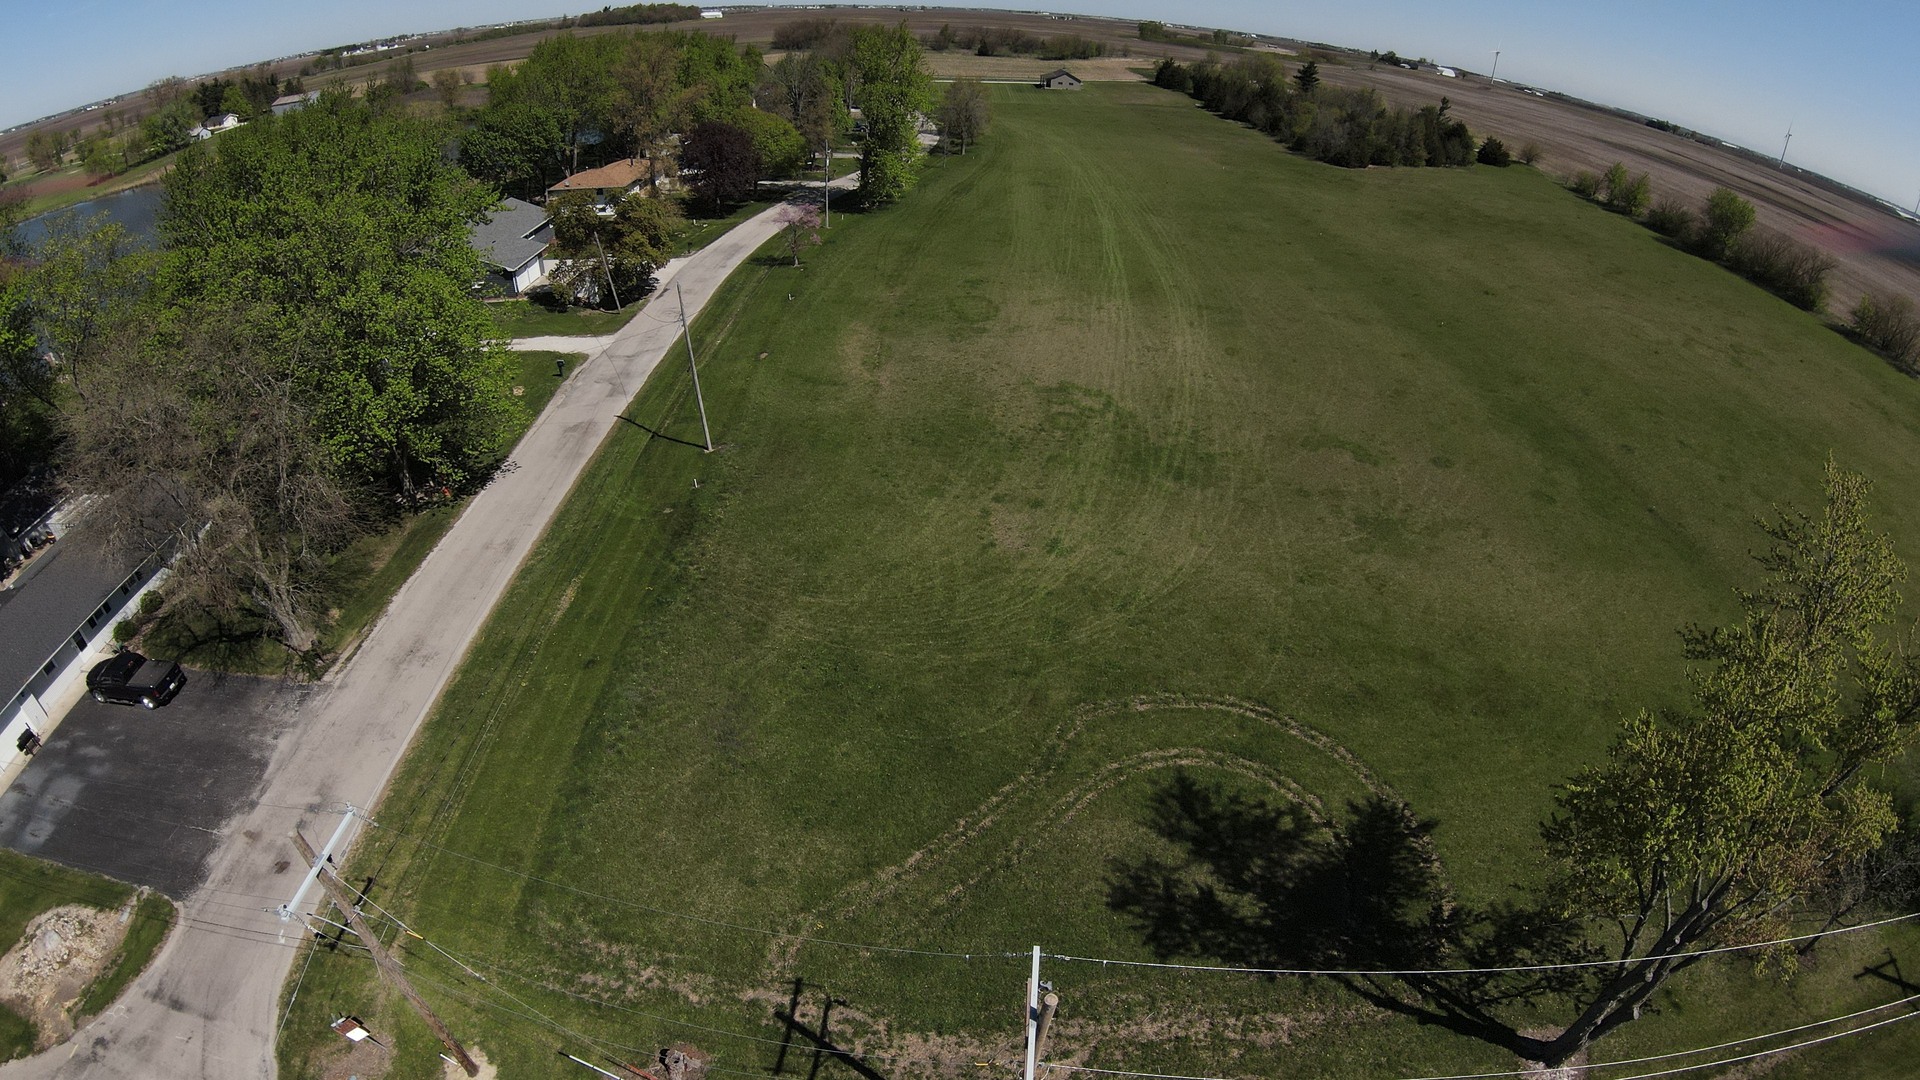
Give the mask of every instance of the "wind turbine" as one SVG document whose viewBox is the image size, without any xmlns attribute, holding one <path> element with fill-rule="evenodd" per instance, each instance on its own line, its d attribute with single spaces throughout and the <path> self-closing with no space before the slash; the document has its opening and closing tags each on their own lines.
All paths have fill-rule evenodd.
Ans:
<svg viewBox="0 0 1920 1080">
<path fill-rule="evenodd" d="M 1784 159 L 1791 141 L 1792 135 L 1792 121 L 1790 121 L 1789 128 L 1786 134 L 1785 139 L 1780 157 L 1776 167 L 1784 167 Z"/>
<path fill-rule="evenodd" d="M 1492 69 L 1489 76 L 1489 86 L 1493 85 L 1496 80 L 1498 61 L 1501 54 L 1501 50 L 1497 49 L 1493 51 L 1493 62 Z"/>
</svg>

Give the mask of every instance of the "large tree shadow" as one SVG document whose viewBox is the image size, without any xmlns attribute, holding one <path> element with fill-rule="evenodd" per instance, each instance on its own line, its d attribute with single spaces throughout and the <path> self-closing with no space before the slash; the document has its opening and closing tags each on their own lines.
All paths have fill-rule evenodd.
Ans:
<svg viewBox="0 0 1920 1080">
<path fill-rule="evenodd" d="M 1182 852 L 1178 862 L 1152 858 L 1114 863 L 1109 883 L 1109 907 L 1131 917 L 1147 945 L 1163 958 L 1198 960 L 1239 967 L 1346 972 L 1331 978 L 1374 1005 L 1492 1043 L 1534 1061 L 1543 1046 L 1502 1017 L 1500 1010 L 1580 988 L 1580 971 L 1485 974 L 1374 974 L 1550 964 L 1590 958 L 1575 922 L 1544 907 L 1506 904 L 1468 910 L 1455 902 L 1430 837 L 1438 822 L 1420 818 L 1399 800 L 1377 795 L 1348 805 L 1342 817 L 1323 819 L 1295 802 L 1271 802 L 1200 783 L 1182 772 L 1152 798 L 1148 825 Z"/>
</svg>

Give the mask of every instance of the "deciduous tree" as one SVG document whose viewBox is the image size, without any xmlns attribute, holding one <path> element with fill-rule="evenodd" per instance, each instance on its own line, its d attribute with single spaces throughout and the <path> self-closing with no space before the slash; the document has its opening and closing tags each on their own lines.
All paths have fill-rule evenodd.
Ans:
<svg viewBox="0 0 1920 1080">
<path fill-rule="evenodd" d="M 679 82 L 679 56 L 671 41 L 665 35 L 639 34 L 627 43 L 613 69 L 612 121 L 631 140 L 635 156 L 649 162 L 649 189 L 656 188 L 664 170 L 670 136 L 682 120 L 691 99 Z"/>
<path fill-rule="evenodd" d="M 818 208 L 810 203 L 786 203 L 776 212 L 775 221 L 782 226 L 783 233 L 792 255 L 794 266 L 799 266 L 801 251 L 808 246 L 817 245 L 822 242 L 819 233 L 821 218 Z"/>
<path fill-rule="evenodd" d="M 1561 872 L 1552 892 L 1609 939 L 1619 966 L 1600 969 L 1577 1018 L 1533 1056 L 1553 1066 L 1636 1017 L 1669 978 L 1705 958 L 1710 948 L 1787 936 L 1791 918 L 1850 866 L 1876 849 L 1897 824 L 1888 795 L 1865 777 L 1903 752 L 1920 705 L 1915 665 L 1887 643 L 1880 632 L 1896 612 L 1904 571 L 1888 538 L 1868 526 L 1866 479 L 1828 463 L 1825 510 L 1818 516 L 1788 511 L 1763 524 L 1768 546 L 1757 556 L 1768 577 L 1756 591 L 1738 593 L 1741 617 L 1731 625 L 1685 631 L 1685 653 L 1695 663 L 1692 709 L 1642 712 L 1628 722 L 1603 763 L 1584 770 L 1565 785 L 1543 834 Z M 1770 959 L 1790 966 L 1793 953 L 1781 948 Z"/>
<path fill-rule="evenodd" d="M 459 103 L 459 98 L 467 83 L 460 70 L 452 68 L 444 68 L 434 72 L 431 82 L 444 108 L 450 111 L 456 108 Z"/>
<path fill-rule="evenodd" d="M 183 154 L 168 180 L 160 231 L 165 246 L 162 301 L 180 319 L 245 300 L 250 317 L 267 321 L 250 332 L 261 346 L 307 357 L 299 375 L 319 438 L 346 477 L 385 484 L 409 496 L 422 482 L 458 486 L 491 467 L 512 410 L 508 361 L 493 345 L 490 321 L 468 292 L 484 271 L 468 239 L 468 225 L 491 207 L 496 196 L 444 158 L 445 130 L 395 112 L 380 112 L 337 92 L 302 110 L 260 121 Z"/>
<path fill-rule="evenodd" d="M 78 404 L 67 422 L 72 438 L 63 469 L 70 486 L 96 496 L 96 519 L 115 545 L 143 552 L 167 544 L 178 553 L 166 594 L 168 607 L 196 609 L 226 619 L 258 613 L 270 623 L 275 638 L 297 655 L 314 650 L 326 608 L 320 592 L 327 561 L 359 530 L 361 517 L 352 487 L 342 482 L 311 405 L 313 390 L 300 371 L 310 363 L 323 363 L 304 341 L 254 338 L 251 328 L 271 326 L 273 316 L 239 307 L 203 311 L 142 342 L 129 333 L 113 363 L 102 368 L 97 391 Z"/>
<path fill-rule="evenodd" d="M 854 33 L 852 65 L 858 76 L 857 94 L 863 126 L 860 193 L 870 203 L 884 203 L 900 197 L 910 183 L 913 163 L 919 152 L 917 139 L 919 119 L 931 108 L 931 80 L 924 68 L 921 45 L 904 24 L 893 27 L 864 26 Z"/>
<path fill-rule="evenodd" d="M 977 79 L 957 79 L 948 86 L 938 113 L 938 121 L 950 152 L 954 143 L 958 143 L 961 154 L 965 154 L 968 146 L 984 133 L 990 120 L 990 108 L 983 85 Z"/>
<path fill-rule="evenodd" d="M 41 237 L 32 247 L 33 269 L 21 278 L 20 288 L 31 313 L 33 329 L 52 353 L 53 369 L 75 395 L 86 397 L 91 372 L 109 352 L 113 328 L 127 320 L 144 297 L 154 268 L 152 253 L 119 224 L 69 211 L 48 218 Z"/>
<path fill-rule="evenodd" d="M 691 175 L 690 182 L 697 199 L 709 209 L 715 211 L 744 202 L 752 196 L 761 175 L 761 160 L 751 134 L 726 122 L 708 121 L 697 126 L 684 137 L 681 154 L 683 168 Z"/>
<path fill-rule="evenodd" d="M 672 240 L 682 222 L 670 202 L 635 192 L 622 199 L 611 216 L 601 215 L 588 195 L 576 193 L 557 197 L 550 206 L 554 235 L 552 255 L 558 262 L 551 274 L 554 287 L 569 297 L 610 304 L 616 291 L 623 304 L 636 300 L 652 287 L 655 272 L 670 255 Z"/>
</svg>

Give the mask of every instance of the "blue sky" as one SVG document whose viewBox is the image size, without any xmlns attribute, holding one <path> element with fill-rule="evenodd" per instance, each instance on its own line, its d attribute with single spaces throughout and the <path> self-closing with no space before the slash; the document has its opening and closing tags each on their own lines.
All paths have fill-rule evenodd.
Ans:
<svg viewBox="0 0 1920 1080">
<path fill-rule="evenodd" d="M 1499 48 L 1499 75 L 1655 115 L 1767 152 L 1776 154 L 1790 122 L 1794 133 L 1789 159 L 1911 208 L 1920 196 L 1920 66 L 1911 58 L 1920 41 L 1920 4 L 1912 0 L 1614 0 L 1604 3 L 1551 0 L 1325 0 L 1304 4 L 1286 0 L 1061 0 L 1061 10 L 1249 30 L 1417 56 L 1485 71 Z M 552 15 L 583 8 L 523 0 L 209 0 L 186 6 L 154 0 L 76 0 L 63 4 L 0 0 L 0 24 L 7 28 L 5 54 L 0 60 L 0 128 L 135 89 L 168 74 L 193 75 L 257 60 L 385 35 Z"/>
</svg>

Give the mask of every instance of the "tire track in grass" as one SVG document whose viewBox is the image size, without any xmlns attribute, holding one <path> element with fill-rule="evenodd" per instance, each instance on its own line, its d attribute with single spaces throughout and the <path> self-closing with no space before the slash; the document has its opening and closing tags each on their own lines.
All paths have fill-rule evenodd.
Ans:
<svg viewBox="0 0 1920 1080">
<path fill-rule="evenodd" d="M 966 877 L 935 891 L 934 905 L 950 904 L 985 878 L 1015 865 L 1053 830 L 1086 810 L 1098 797 L 1130 778 L 1159 769 L 1189 765 L 1216 768 L 1261 783 L 1305 808 L 1317 823 L 1331 824 L 1322 794 L 1308 790 L 1277 766 L 1236 754 L 1194 746 L 1152 747 L 1096 766 L 1050 799 L 1047 795 L 1067 779 L 1073 750 L 1090 723 L 1144 718 L 1162 710 L 1212 713 L 1279 731 L 1330 760 L 1372 795 L 1406 806 L 1401 795 L 1345 746 L 1317 728 L 1257 703 L 1229 696 L 1162 693 L 1088 704 L 1075 709 L 1056 726 L 1038 753 L 1036 764 L 1001 787 L 948 829 L 897 863 L 881 868 L 842 888 L 827 902 L 788 921 L 786 932 L 799 935 L 811 927 L 854 917 L 917 887 L 924 889 L 958 859 L 993 835 L 1015 830 L 995 858 Z M 790 976 L 805 942 L 786 937 L 771 944 L 763 977 L 771 982 Z"/>
</svg>

